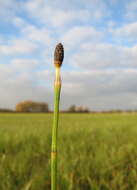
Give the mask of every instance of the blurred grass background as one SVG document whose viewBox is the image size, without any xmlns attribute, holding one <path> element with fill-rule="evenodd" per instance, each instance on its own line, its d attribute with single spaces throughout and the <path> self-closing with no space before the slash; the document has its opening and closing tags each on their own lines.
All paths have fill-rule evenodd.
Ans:
<svg viewBox="0 0 137 190">
<path fill-rule="evenodd" d="M 137 190 L 137 113 L 115 113 L 111 114 L 107 113 L 108 114 L 60 114 L 59 131 L 59 153 L 58 157 L 59 163 L 58 167 L 59 171 L 59 190 Z M 50 190 L 50 156 L 51 140 L 52 114 L 17 114 L 0 114 L 0 190 Z"/>
</svg>

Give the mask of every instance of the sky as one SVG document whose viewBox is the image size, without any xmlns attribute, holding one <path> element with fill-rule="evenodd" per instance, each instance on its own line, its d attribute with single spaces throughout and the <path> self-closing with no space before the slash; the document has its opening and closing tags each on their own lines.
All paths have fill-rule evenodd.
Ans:
<svg viewBox="0 0 137 190">
<path fill-rule="evenodd" d="M 62 0 L 0 0 L 0 91 L 0 108 L 8 108 L 15 109 L 15 105 L 21 101 L 28 100 L 48 102 L 51 110 L 53 107 L 53 93 L 54 75 L 55 71 L 53 61 L 53 57 L 55 46 L 60 42 L 64 45 L 65 55 L 64 62 L 61 69 L 62 79 L 61 104 L 61 109 L 67 109 L 70 105 L 85 106 L 96 111 L 115 109 L 137 109 L 137 0 Z"/>
</svg>

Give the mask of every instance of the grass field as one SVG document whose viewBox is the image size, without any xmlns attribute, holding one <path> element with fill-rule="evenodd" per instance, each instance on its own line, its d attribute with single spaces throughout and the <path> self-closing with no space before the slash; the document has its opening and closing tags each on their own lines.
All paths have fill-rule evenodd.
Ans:
<svg viewBox="0 0 137 190">
<path fill-rule="evenodd" d="M 137 190 L 137 114 L 133 113 L 129 114 L 126 113 L 122 114 L 62 114 L 60 118 L 59 135 L 59 153 L 58 157 L 59 161 L 59 190 Z M 0 114 L 0 190 L 50 190 L 50 158 L 51 136 L 52 114 Z"/>
</svg>

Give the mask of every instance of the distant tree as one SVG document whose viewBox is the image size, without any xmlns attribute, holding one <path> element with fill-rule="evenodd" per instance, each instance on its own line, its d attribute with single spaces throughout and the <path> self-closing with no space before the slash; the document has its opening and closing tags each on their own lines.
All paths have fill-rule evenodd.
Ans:
<svg viewBox="0 0 137 190">
<path fill-rule="evenodd" d="M 43 102 L 36 102 L 28 100 L 28 101 L 21 102 L 16 105 L 16 111 L 19 112 L 48 112 L 49 111 L 48 104 Z"/>
<path fill-rule="evenodd" d="M 0 108 L 0 112 L 13 112 L 15 111 L 11 109 L 1 108 Z"/>
<path fill-rule="evenodd" d="M 73 105 L 69 107 L 68 112 L 72 112 L 73 114 L 73 112 L 84 113 L 90 112 L 90 111 L 87 107 L 83 106 L 77 106 Z"/>
<path fill-rule="evenodd" d="M 75 105 L 71 105 L 68 110 L 68 112 L 76 112 L 76 106 Z"/>
<path fill-rule="evenodd" d="M 86 113 L 90 112 L 88 108 L 84 106 L 78 106 L 80 107 L 76 107 L 76 112 L 82 113 Z"/>
</svg>

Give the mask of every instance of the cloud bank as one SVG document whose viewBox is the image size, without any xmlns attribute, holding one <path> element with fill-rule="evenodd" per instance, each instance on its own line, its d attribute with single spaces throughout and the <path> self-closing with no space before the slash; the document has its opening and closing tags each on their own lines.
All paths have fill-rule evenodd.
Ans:
<svg viewBox="0 0 137 190">
<path fill-rule="evenodd" d="M 1 60 L 0 67 L 1 72 L 0 79 L 0 107 L 15 108 L 16 103 L 28 99 L 39 101 L 47 101 L 52 109 L 53 107 L 53 91 L 54 75 L 53 54 L 55 46 L 58 42 L 62 42 L 65 48 L 65 57 L 62 69 L 62 74 L 63 82 L 61 100 L 61 109 L 66 109 L 72 104 L 87 106 L 92 110 L 127 109 L 137 109 L 137 89 L 136 85 L 137 77 L 137 26 L 136 1 L 130 1 L 126 0 L 122 1 L 112 0 L 93 0 L 79 0 L 81 1 L 73 0 L 60 2 L 59 0 L 54 1 L 32 0 L 24 0 L 20 1 L 14 0 L 10 0 L 4 1 L 0 0 L 0 56 Z"/>
</svg>

